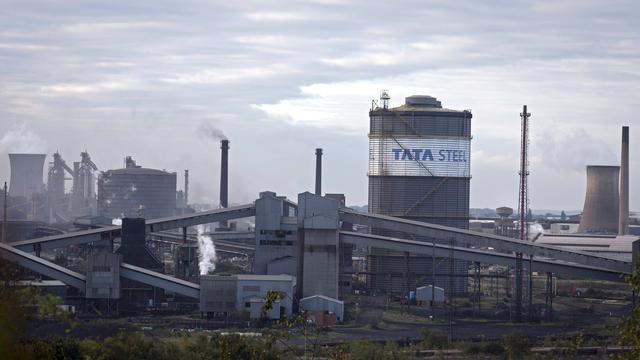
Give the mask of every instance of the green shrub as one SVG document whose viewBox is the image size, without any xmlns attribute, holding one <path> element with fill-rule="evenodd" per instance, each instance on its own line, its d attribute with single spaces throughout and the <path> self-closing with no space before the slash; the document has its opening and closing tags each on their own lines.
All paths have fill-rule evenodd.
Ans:
<svg viewBox="0 0 640 360">
<path fill-rule="evenodd" d="M 446 335 L 442 334 L 440 331 L 426 328 L 421 331 L 423 337 L 422 346 L 426 349 L 444 349 L 448 347 L 449 343 Z"/>
<path fill-rule="evenodd" d="M 523 334 L 519 332 L 513 332 L 503 337 L 505 351 L 509 360 L 517 360 L 522 359 L 529 353 L 530 347 L 529 339 Z"/>
</svg>

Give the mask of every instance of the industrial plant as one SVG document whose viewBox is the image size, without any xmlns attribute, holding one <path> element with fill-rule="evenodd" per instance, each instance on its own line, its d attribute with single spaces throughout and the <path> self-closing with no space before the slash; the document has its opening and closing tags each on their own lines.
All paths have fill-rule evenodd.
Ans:
<svg viewBox="0 0 640 360">
<path fill-rule="evenodd" d="M 93 161 L 85 149 L 70 167 L 59 152 L 52 154 L 44 184 L 46 154 L 9 154 L 11 178 L 4 192 L 0 257 L 24 269 L 23 278 L 60 294 L 64 304 L 83 317 L 184 316 L 200 327 L 222 328 L 263 327 L 305 312 L 318 327 L 350 322 L 366 305 L 402 309 L 428 321 L 448 321 L 449 337 L 455 338 L 454 318 L 469 316 L 520 322 L 551 322 L 569 318 L 554 306 L 560 283 L 571 287 L 571 296 L 604 291 L 594 286 L 583 288 L 581 282 L 615 284 L 630 294 L 624 283 L 640 254 L 640 225 L 629 223 L 629 127 L 622 127 L 621 164 L 594 164 L 586 167 L 586 190 L 583 213 L 559 218 L 530 216 L 527 190 L 529 114 L 526 105 L 520 115 L 522 126 L 521 169 L 518 207 L 498 207 L 493 217 L 477 218 L 470 215 L 472 111 L 447 109 L 441 100 L 425 95 L 408 96 L 400 106 L 390 107 L 390 93 L 384 90 L 369 110 L 368 212 L 348 207 L 348 196 L 340 193 L 323 193 L 323 148 L 315 149 L 315 182 L 292 200 L 267 189 L 256 189 L 256 200 L 242 205 L 229 198 L 229 167 L 239 166 L 241 160 L 230 161 L 230 141 L 223 138 L 213 154 L 219 155 L 220 205 L 204 212 L 191 207 L 188 169 L 159 170 L 144 167 L 126 153 L 122 168 L 106 169 Z M 183 182 L 177 176 L 184 171 Z"/>
</svg>

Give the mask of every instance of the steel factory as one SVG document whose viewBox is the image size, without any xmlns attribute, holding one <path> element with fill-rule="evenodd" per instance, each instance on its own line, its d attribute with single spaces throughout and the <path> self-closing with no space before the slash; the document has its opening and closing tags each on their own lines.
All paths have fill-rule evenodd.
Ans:
<svg viewBox="0 0 640 360">
<path fill-rule="evenodd" d="M 115 317 L 136 314 L 185 314 L 204 321 L 221 318 L 231 323 L 237 319 L 275 321 L 301 311 L 311 312 L 316 323 L 329 325 L 345 321 L 354 307 L 383 298 L 403 304 L 416 303 L 421 311 L 446 318 L 456 302 L 463 298 L 474 313 L 482 313 L 483 298 L 496 298 L 490 312 L 512 320 L 555 319 L 554 298 L 557 281 L 593 281 L 622 284 L 640 255 L 640 226 L 629 221 L 629 127 L 622 127 L 620 164 L 593 164 L 586 167 L 587 189 L 582 213 L 557 219 L 529 216 L 527 185 L 528 117 L 526 105 L 522 113 L 522 162 L 517 210 L 500 206 L 492 217 L 481 218 L 470 215 L 472 111 L 448 109 L 433 96 L 417 95 L 407 97 L 402 105 L 391 108 L 389 92 L 384 90 L 369 110 L 368 212 L 348 207 L 348 194 L 323 193 L 323 149 L 315 149 L 315 182 L 292 200 L 267 189 L 255 189 L 256 200 L 242 205 L 229 198 L 229 169 L 241 163 L 230 161 L 231 141 L 224 139 L 210 152 L 221 159 L 219 208 L 196 212 L 189 196 L 189 169 L 147 169 L 125 153 L 122 168 L 105 169 L 84 150 L 70 167 L 61 153 L 52 153 L 44 182 L 46 154 L 9 154 L 11 176 L 3 198 L 1 257 L 25 269 L 24 280 L 45 284 L 55 280 L 55 289 L 77 312 L 99 317 Z M 278 294 L 266 309 L 269 294 Z M 534 280 L 543 284 L 544 290 L 534 288 Z"/>
</svg>

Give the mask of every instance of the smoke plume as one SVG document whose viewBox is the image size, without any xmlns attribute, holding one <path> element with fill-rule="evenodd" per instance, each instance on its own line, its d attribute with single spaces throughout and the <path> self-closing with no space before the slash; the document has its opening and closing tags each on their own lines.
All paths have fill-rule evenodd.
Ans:
<svg viewBox="0 0 640 360">
<path fill-rule="evenodd" d="M 534 151 L 539 150 L 537 156 L 541 158 L 544 164 L 558 171 L 565 171 L 584 172 L 587 165 L 617 165 L 618 161 L 616 156 L 610 145 L 601 138 L 593 136 L 582 129 L 577 130 L 569 133 L 552 129 L 548 129 L 540 138 L 539 144 L 534 143 L 535 147 L 531 147 Z"/>
<path fill-rule="evenodd" d="M 212 272 L 215 268 L 215 262 L 216 254 L 215 247 L 212 240 L 210 236 L 204 235 L 204 232 L 207 230 L 204 225 L 197 225 L 197 235 L 199 254 L 198 253 L 199 261 L 199 267 L 200 275 L 206 275 Z"/>
<path fill-rule="evenodd" d="M 0 140 L 0 152 L 5 153 L 46 153 L 47 148 L 44 140 L 38 135 L 27 128 L 26 124 L 22 123 L 9 129 L 2 137 Z"/>
<path fill-rule="evenodd" d="M 226 140 L 227 138 L 223 131 L 212 124 L 207 122 L 203 122 L 200 126 L 198 130 L 199 133 L 204 136 L 211 138 L 215 140 Z"/>
</svg>

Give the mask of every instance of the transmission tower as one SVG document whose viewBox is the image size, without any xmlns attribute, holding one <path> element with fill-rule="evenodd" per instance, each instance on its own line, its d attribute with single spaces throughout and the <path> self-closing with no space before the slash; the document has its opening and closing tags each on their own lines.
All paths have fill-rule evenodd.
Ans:
<svg viewBox="0 0 640 360">
<path fill-rule="evenodd" d="M 523 105 L 523 112 L 520 114 L 521 118 L 521 144 L 520 169 L 519 173 L 520 179 L 518 208 L 519 212 L 519 235 L 520 240 L 524 241 L 528 240 L 528 232 L 527 217 L 529 201 L 528 196 L 528 185 L 529 165 L 528 156 L 529 134 L 529 118 L 531 114 L 527 112 L 527 105 Z M 522 318 L 523 266 L 523 253 L 516 253 L 515 281 L 516 293 L 516 321 L 520 322 Z"/>
</svg>

